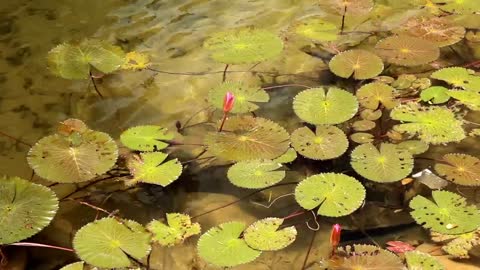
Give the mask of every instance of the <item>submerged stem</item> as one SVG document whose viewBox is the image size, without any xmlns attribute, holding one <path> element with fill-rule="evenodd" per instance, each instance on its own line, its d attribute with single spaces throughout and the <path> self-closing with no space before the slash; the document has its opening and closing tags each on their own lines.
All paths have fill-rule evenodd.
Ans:
<svg viewBox="0 0 480 270">
<path fill-rule="evenodd" d="M 95 90 L 98 95 L 101 99 L 104 99 L 103 95 L 100 92 L 98 88 L 93 75 L 91 71 L 89 72 L 90 78 L 91 80 Z"/>
<path fill-rule="evenodd" d="M 343 34 L 345 23 L 345 19 L 347 11 L 347 5 L 344 6 L 344 11 L 342 16 L 341 29 L 340 34 Z"/>
<path fill-rule="evenodd" d="M 74 250 L 69 248 L 62 247 L 51 245 L 37 243 L 23 242 L 20 242 L 16 243 L 8 244 L 11 246 L 15 246 L 34 247 L 38 247 L 54 249 L 61 250 L 65 251 L 74 252 Z"/>
<path fill-rule="evenodd" d="M 223 115 L 221 124 L 218 130 L 218 132 L 221 132 L 222 131 L 228 115 L 228 113 L 224 113 Z"/>
<path fill-rule="evenodd" d="M 32 147 L 32 145 L 23 141 L 12 136 L 8 134 L 1 131 L 0 130 L 0 135 L 6 137 L 15 141 L 19 143 L 27 146 Z"/>
<path fill-rule="evenodd" d="M 222 82 L 225 82 L 226 80 L 227 71 L 229 66 L 229 64 L 226 64 L 224 71 L 223 70 Z"/>
<path fill-rule="evenodd" d="M 308 261 L 309 255 L 311 251 L 316 235 L 317 231 L 313 231 L 313 233 L 311 239 L 306 255 L 301 269 L 305 269 L 306 266 Z"/>
<path fill-rule="evenodd" d="M 304 85 L 298 84 L 284 84 L 282 85 L 277 85 L 266 87 L 262 87 L 262 89 L 266 90 L 278 88 L 289 87 L 297 87 L 312 88 L 312 87 Z"/>
</svg>

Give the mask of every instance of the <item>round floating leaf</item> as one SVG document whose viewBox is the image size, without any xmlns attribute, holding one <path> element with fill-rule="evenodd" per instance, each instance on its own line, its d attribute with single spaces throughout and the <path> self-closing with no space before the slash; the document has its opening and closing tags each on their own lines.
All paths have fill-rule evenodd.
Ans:
<svg viewBox="0 0 480 270">
<path fill-rule="evenodd" d="M 403 36 L 394 36 L 388 37 L 378 42 L 375 48 L 377 53 L 387 61 L 394 64 L 405 66 L 412 66 L 430 63 L 435 60 L 440 56 L 439 48 L 433 43 L 419 38 L 406 36 L 402 35 Z"/>
<path fill-rule="evenodd" d="M 375 122 L 368 120 L 358 120 L 360 121 L 355 121 L 352 125 L 353 129 L 357 131 L 367 131 L 372 129 L 375 128 L 376 124 Z"/>
<path fill-rule="evenodd" d="M 295 189 L 295 198 L 299 205 L 308 210 L 313 209 L 319 205 L 318 214 L 331 217 L 336 217 L 348 215 L 360 207 L 365 198 L 365 189 L 361 183 L 354 178 L 343 174 L 329 173 L 324 173 L 311 176 L 300 182 Z"/>
<path fill-rule="evenodd" d="M 137 155 L 129 159 L 128 166 L 133 176 L 133 178 L 126 184 L 130 185 L 141 182 L 159 185 L 164 187 L 178 179 L 182 172 L 183 168 L 180 162 L 176 159 L 171 160 L 164 162 L 168 155 L 168 154 L 160 152 L 146 152 L 141 154 L 139 159 Z"/>
<path fill-rule="evenodd" d="M 431 78 L 435 79 L 442 80 L 456 87 L 462 88 L 469 91 L 480 92 L 480 77 L 474 75 L 474 72 L 475 71 L 460 67 L 451 67 L 447 68 L 443 68 L 431 74 Z"/>
<path fill-rule="evenodd" d="M 44 186 L 32 183 L 18 177 L 0 177 L 0 245 L 8 244 L 20 241 L 30 237 L 40 231 L 49 224 L 55 215 L 58 208 L 58 201 L 54 192 L 48 188 Z"/>
<path fill-rule="evenodd" d="M 239 238 L 245 228 L 245 224 L 240 222 L 228 222 L 212 228 L 201 236 L 198 242 L 198 252 L 201 258 L 210 263 L 220 267 L 231 267 L 253 261 L 261 254 L 261 251 L 250 248 L 245 241 Z"/>
<path fill-rule="evenodd" d="M 296 33 L 303 36 L 316 41 L 332 41 L 337 39 L 339 30 L 336 25 L 321 18 L 317 17 L 310 17 L 306 19 L 298 23 L 298 24 L 295 28 Z"/>
<path fill-rule="evenodd" d="M 462 121 L 456 119 L 455 115 L 452 111 L 445 107 L 436 107 L 432 106 L 428 107 L 423 107 L 416 103 L 411 102 L 404 105 L 400 105 L 394 108 L 391 112 L 391 119 L 408 122 L 394 126 L 394 130 L 402 133 L 406 132 L 413 135 L 418 134 L 419 138 L 423 141 L 430 144 L 439 144 L 460 141 L 465 138 L 465 132 L 462 127 Z"/>
<path fill-rule="evenodd" d="M 48 59 L 49 67 L 54 74 L 67 79 L 85 79 L 89 77 L 91 69 L 91 66 L 104 73 L 110 73 L 120 68 L 125 63 L 125 54 L 120 47 L 114 46 L 102 41 L 92 40 L 87 39 L 78 44 L 60 44 L 49 52 Z"/>
<path fill-rule="evenodd" d="M 382 115 L 382 110 L 377 110 L 365 109 L 361 111 L 360 116 L 362 119 L 367 120 L 374 121 L 379 119 Z"/>
<path fill-rule="evenodd" d="M 351 153 L 351 165 L 356 172 L 362 176 L 372 181 L 385 183 L 386 182 L 393 182 L 401 180 L 410 174 L 413 168 L 413 158 L 410 152 L 400 148 L 396 145 L 383 142 L 378 150 L 372 143 L 358 145 Z"/>
<path fill-rule="evenodd" d="M 257 221 L 252 224 L 245 230 L 244 234 L 244 238 L 247 244 L 252 248 L 257 250 L 266 251 L 273 251 L 282 249 L 290 245 L 296 239 L 297 231 L 294 226 L 287 227 L 279 230 L 279 226 L 280 227 L 284 220 L 280 218 L 267 218 Z"/>
<path fill-rule="evenodd" d="M 373 9 L 374 5 L 374 0 L 323 0 L 318 3 L 324 8 L 328 11 L 336 13 L 342 15 L 346 13 L 352 15 L 363 15 L 369 13 Z"/>
<path fill-rule="evenodd" d="M 269 101 L 269 96 L 266 91 L 259 87 L 250 87 L 246 86 L 241 82 L 225 82 L 220 85 L 212 89 L 209 93 L 208 99 L 210 104 L 219 109 L 223 109 L 223 101 L 225 96 L 227 92 L 231 92 L 234 96 L 234 104 L 231 113 L 242 113 L 251 112 L 256 110 L 260 107 L 255 103 L 264 103 Z"/>
<path fill-rule="evenodd" d="M 284 154 L 273 160 L 272 161 L 276 163 L 289 163 L 294 161 L 297 157 L 297 152 L 292 148 L 288 148 L 288 149 Z"/>
<path fill-rule="evenodd" d="M 210 152 L 218 157 L 228 160 L 240 161 L 244 160 L 261 159 L 274 159 L 285 153 L 289 146 L 289 135 L 284 128 L 274 122 L 264 118 L 247 116 L 235 116 L 227 119 L 222 132 L 211 132 L 206 135 L 205 140 L 205 144 Z"/>
<path fill-rule="evenodd" d="M 439 175 L 456 184 L 470 186 L 480 186 L 480 160 L 477 158 L 469 155 L 463 154 L 455 153 L 453 154 L 447 154 L 443 156 L 443 161 L 446 163 L 436 163 L 434 168 Z"/>
<path fill-rule="evenodd" d="M 368 51 L 356 49 L 342 52 L 333 57 L 329 63 L 329 67 L 332 72 L 337 76 L 345 78 L 349 78 L 353 75 L 354 79 L 360 80 L 372 78 L 380 74 L 383 70 L 384 66 L 381 58 L 374 54 Z"/>
<path fill-rule="evenodd" d="M 400 258 L 391 252 L 372 245 L 359 245 L 357 244 L 352 246 L 348 246 L 338 249 L 337 253 L 340 257 L 332 269 L 337 270 L 351 269 L 380 270 L 406 270 Z"/>
<path fill-rule="evenodd" d="M 174 134 L 168 131 L 168 129 L 153 125 L 144 125 L 130 128 L 123 132 L 120 137 L 122 144 L 129 148 L 133 150 L 144 151 L 157 151 L 165 148 L 168 146 L 168 142 L 174 138 Z"/>
<path fill-rule="evenodd" d="M 413 155 L 418 155 L 424 153 L 429 150 L 429 145 L 424 142 L 417 140 L 409 140 L 401 142 L 397 145 L 399 149 L 404 149 L 408 151 Z"/>
<path fill-rule="evenodd" d="M 125 57 L 125 61 L 121 67 L 122 69 L 135 70 L 141 70 L 146 68 L 149 67 L 150 63 L 148 55 L 141 53 L 133 51 L 128 53 L 127 53 Z"/>
<path fill-rule="evenodd" d="M 294 131 L 291 136 L 292 145 L 297 152 L 306 157 L 311 159 L 320 160 L 334 159 L 342 155 L 348 149 L 348 140 L 344 132 L 335 126 L 316 126 L 316 133 L 307 127 L 300 128 Z"/>
<path fill-rule="evenodd" d="M 296 95 L 293 102 L 293 108 L 297 116 L 308 123 L 319 125 L 320 124 L 338 124 L 346 121 L 352 118 L 357 113 L 358 107 L 358 102 L 354 95 L 344 90 L 334 87 L 330 87 L 326 94 L 326 90 L 322 88 L 314 88 L 303 91 Z"/>
<path fill-rule="evenodd" d="M 424 227 L 433 231 L 445 234 L 460 234 L 470 232 L 476 230 L 480 225 L 480 212 L 478 208 L 473 205 L 468 206 L 464 197 L 454 193 L 446 191 L 433 191 L 432 194 L 434 202 L 431 201 L 420 195 L 415 196 L 410 202 L 410 207 L 414 210 L 410 213 L 416 222 Z"/>
<path fill-rule="evenodd" d="M 140 260 L 148 254 L 150 250 L 150 234 L 139 224 L 133 221 L 128 221 L 120 222 L 113 218 L 104 218 L 90 223 L 81 228 L 76 234 L 73 241 L 73 246 L 78 256 L 87 263 L 97 267 L 110 268 L 129 267 L 131 264 L 130 257 Z"/>
<path fill-rule="evenodd" d="M 383 83 L 374 82 L 365 85 L 360 88 L 356 93 L 358 100 L 362 106 L 368 109 L 376 110 L 380 104 L 380 103 L 388 109 L 391 109 L 397 105 L 397 102 L 395 101 L 394 94 L 395 89 L 392 87 Z"/>
<path fill-rule="evenodd" d="M 90 180 L 110 170 L 114 165 L 118 156 L 118 149 L 116 144 L 108 134 L 92 130 L 88 130 L 80 134 L 76 133 L 72 134 L 78 136 L 73 140 L 69 137 L 57 134 L 48 136 L 41 139 L 31 148 L 28 154 L 27 159 L 30 166 L 38 176 L 50 181 L 65 183 L 81 182 Z"/>
<path fill-rule="evenodd" d="M 60 270 L 84 270 L 84 262 L 74 262 L 76 263 L 72 263 L 61 268 Z"/>
<path fill-rule="evenodd" d="M 458 100 L 462 103 L 466 105 L 469 109 L 476 111 L 480 111 L 480 93 L 470 91 L 460 90 L 451 90 L 446 93 L 451 97 Z"/>
<path fill-rule="evenodd" d="M 444 87 L 440 86 L 433 86 L 423 90 L 420 94 L 420 96 L 421 100 L 426 102 L 429 101 L 433 103 L 434 104 L 439 104 L 447 102 L 450 98 L 450 97 L 447 92 L 448 92 L 448 89 Z"/>
<path fill-rule="evenodd" d="M 245 28 L 241 28 L 217 33 L 213 35 L 205 41 L 204 46 L 207 50 L 211 51 L 213 59 L 218 62 L 228 64 L 244 64 L 260 62 L 277 56 L 283 49 L 283 42 L 278 36 L 270 32 L 261 29 Z"/>
<path fill-rule="evenodd" d="M 167 213 L 166 215 L 167 219 L 168 225 L 167 225 L 160 221 L 156 220 L 151 221 L 147 226 L 147 228 L 152 234 L 152 240 L 158 243 L 163 246 L 172 246 L 183 243 L 185 239 L 196 234 L 200 234 L 201 228 L 199 223 L 192 223 L 190 216 L 184 214 L 176 213 Z"/>
<path fill-rule="evenodd" d="M 476 13 L 480 12 L 480 8 L 478 4 L 478 1 L 474 0 L 434 0 L 431 2 L 438 4 L 438 5 L 442 11 L 445 11 L 451 13 L 467 14 Z"/>
<path fill-rule="evenodd" d="M 278 170 L 282 165 L 278 163 L 268 160 L 249 160 L 247 161 L 241 161 L 237 163 L 230 167 L 228 171 L 227 176 L 231 183 L 238 187 L 249 188 L 262 188 L 266 187 L 271 186 L 281 181 L 285 176 L 285 170 Z"/>
<path fill-rule="evenodd" d="M 411 269 L 433 270 L 444 270 L 445 268 L 436 258 L 428 254 L 422 252 L 416 251 L 410 251 L 405 253 L 405 256 L 407 264 L 410 270 Z"/>
<path fill-rule="evenodd" d="M 480 229 L 477 229 L 476 231 L 468 233 L 456 235 L 450 235 L 437 233 L 435 232 L 431 232 L 431 239 L 436 242 L 442 242 L 442 250 L 455 258 L 459 258 L 463 259 L 471 257 L 469 253 L 472 248 L 480 245 Z"/>
<path fill-rule="evenodd" d="M 364 133 L 360 132 L 358 133 L 352 133 L 354 134 L 350 135 L 350 139 L 354 142 L 361 144 L 369 143 L 374 141 L 374 137 L 373 135 L 369 133 Z"/>
</svg>

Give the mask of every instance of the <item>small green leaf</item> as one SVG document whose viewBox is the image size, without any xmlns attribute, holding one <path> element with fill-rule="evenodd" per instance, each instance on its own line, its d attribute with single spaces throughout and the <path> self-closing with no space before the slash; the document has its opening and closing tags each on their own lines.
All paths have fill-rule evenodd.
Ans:
<svg viewBox="0 0 480 270">
<path fill-rule="evenodd" d="M 470 109 L 476 111 L 480 111 L 480 93 L 470 91 L 460 90 L 451 90 L 446 93 L 451 97 L 457 100 L 458 100 L 465 105 Z"/>
<path fill-rule="evenodd" d="M 296 95 L 293 102 L 293 108 L 297 116 L 301 119 L 309 123 L 317 125 L 324 124 L 338 124 L 346 121 L 352 118 L 357 113 L 358 107 L 358 102 L 355 96 L 348 92 L 339 88 L 332 87 L 327 90 L 323 88 L 314 88 L 303 91 Z"/>
<path fill-rule="evenodd" d="M 372 129 L 375 128 L 376 124 L 375 122 L 368 120 L 358 120 L 360 121 L 356 121 L 352 124 L 352 128 L 356 131 L 367 131 Z"/>
<path fill-rule="evenodd" d="M 434 202 L 431 201 L 420 195 L 415 196 L 410 202 L 410 207 L 414 210 L 410 213 L 416 222 L 424 227 L 433 231 L 445 234 L 461 234 L 474 231 L 480 226 L 480 212 L 478 208 L 473 205 L 468 206 L 465 198 L 457 194 L 446 191 L 433 191 L 432 194 Z"/>
<path fill-rule="evenodd" d="M 78 262 L 72 263 L 61 268 L 60 270 L 84 270 L 84 262 L 82 261 L 80 262 Z"/>
<path fill-rule="evenodd" d="M 475 231 L 463 234 L 455 235 L 442 234 L 435 232 L 431 232 L 431 239 L 436 242 L 441 242 L 442 246 L 442 250 L 444 251 L 453 257 L 463 259 L 470 258 L 469 252 L 472 248 L 480 246 L 480 229 L 475 230 Z"/>
<path fill-rule="evenodd" d="M 158 243 L 163 246 L 172 246 L 183 243 L 185 239 L 194 235 L 201 233 L 201 228 L 199 223 L 192 223 L 190 216 L 184 214 L 176 213 L 167 213 L 166 215 L 167 219 L 168 225 L 167 225 L 160 221 L 156 220 L 151 221 L 147 226 L 147 228 L 152 234 L 152 240 Z"/>
<path fill-rule="evenodd" d="M 284 163 L 282 164 L 293 162 L 297 157 L 297 152 L 292 148 L 288 148 L 288 149 L 284 154 L 273 160 L 272 161 L 276 163 Z"/>
<path fill-rule="evenodd" d="M 365 189 L 361 183 L 354 178 L 344 174 L 328 173 L 324 173 L 311 176 L 300 182 L 295 189 L 295 199 L 304 209 L 311 210 L 319 205 L 318 214 L 331 217 L 338 217 L 350 214 L 361 206 L 365 198 Z"/>
<path fill-rule="evenodd" d="M 358 145 L 351 153 L 351 165 L 356 172 L 362 176 L 372 181 L 385 183 L 386 182 L 393 182 L 401 180 L 410 174 L 413 168 L 413 159 L 412 154 L 408 151 L 400 148 L 396 145 L 383 142 L 378 150 L 372 143 Z"/>
<path fill-rule="evenodd" d="M 388 109 L 391 109 L 399 103 L 395 101 L 394 94 L 395 89 L 389 85 L 382 83 L 374 82 L 362 86 L 362 87 L 357 90 L 356 95 L 361 105 L 367 109 L 376 110 L 380 104 L 380 103 Z"/>
<path fill-rule="evenodd" d="M 436 258 L 426 253 L 421 252 L 417 251 L 410 251 L 405 253 L 406 263 L 407 261 L 408 269 L 414 270 L 412 269 L 433 270 L 444 270 L 445 268 Z"/>
<path fill-rule="evenodd" d="M 315 133 L 307 127 L 300 128 L 294 131 L 291 136 L 292 145 L 297 152 L 306 157 L 311 159 L 320 160 L 334 159 L 342 155 L 348 149 L 348 140 L 344 132 L 335 126 L 317 126 Z"/>
<path fill-rule="evenodd" d="M 150 66 L 150 61 L 148 55 L 134 51 L 127 53 L 125 57 L 125 61 L 121 67 L 121 69 L 132 70 L 141 70 L 146 68 Z"/>
<path fill-rule="evenodd" d="M 150 234 L 139 224 L 133 221 L 126 221 L 120 222 L 113 218 L 105 218 L 89 223 L 80 229 L 76 234 L 73 241 L 73 246 L 77 255 L 86 262 L 97 267 L 108 268 L 128 267 L 132 265 L 129 256 L 139 260 L 145 257 L 150 252 Z"/>
<path fill-rule="evenodd" d="M 231 92 L 234 96 L 234 106 L 230 113 L 242 113 L 251 112 L 256 110 L 260 107 L 255 103 L 264 103 L 269 101 L 269 96 L 266 91 L 259 87 L 254 87 L 246 86 L 241 82 L 229 82 L 227 81 L 216 87 L 212 89 L 209 93 L 208 101 L 213 106 L 218 109 L 223 109 L 223 101 L 225 96 L 227 92 Z"/>
<path fill-rule="evenodd" d="M 174 138 L 174 134 L 168 131 L 168 129 L 153 125 L 144 125 L 130 128 L 123 132 L 120 136 L 120 140 L 122 144 L 129 148 L 133 150 L 144 151 L 156 151 L 164 149 L 168 146 L 168 142 Z"/>
<path fill-rule="evenodd" d="M 343 78 L 350 78 L 352 75 L 354 79 L 358 80 L 369 79 L 374 77 L 380 74 L 383 70 L 384 66 L 381 58 L 374 54 L 368 51 L 356 49 L 357 50 L 350 50 L 342 52 L 333 57 L 329 63 L 329 67 L 332 72 L 336 75 Z"/>
<path fill-rule="evenodd" d="M 435 170 L 439 175 L 452 182 L 459 185 L 472 186 L 480 186 L 480 161 L 478 158 L 465 154 L 455 153 L 444 155 L 442 159 L 442 163 L 436 163 L 434 167 Z"/>
<path fill-rule="evenodd" d="M 379 41 L 375 48 L 376 53 L 382 57 L 387 61 L 394 64 L 404 66 L 412 66 L 426 64 L 438 59 L 440 55 L 440 51 L 437 45 L 429 41 L 420 38 L 403 35 L 399 36 L 391 36 Z"/>
<path fill-rule="evenodd" d="M 367 120 L 374 121 L 379 119 L 382 115 L 382 110 L 377 110 L 365 109 L 360 112 L 360 117 L 365 120 Z"/>
<path fill-rule="evenodd" d="M 128 166 L 133 176 L 133 179 L 129 180 L 127 184 L 130 185 L 138 183 L 136 182 L 141 182 L 159 185 L 164 187 L 178 179 L 182 172 L 183 168 L 180 162 L 176 159 L 171 160 L 164 162 L 168 155 L 168 154 L 160 152 L 145 152 L 140 154 L 140 159 L 136 156 L 129 159 Z"/>
<path fill-rule="evenodd" d="M 439 104 L 447 102 L 450 98 L 450 97 L 447 92 L 448 92 L 448 89 L 444 87 L 440 86 L 433 86 L 424 90 L 420 93 L 420 97 L 422 101 L 426 101 L 424 102 L 430 101 L 434 104 Z"/>
<path fill-rule="evenodd" d="M 295 29 L 296 33 L 303 36 L 316 41 L 332 41 L 337 39 L 339 30 L 336 25 L 321 18 L 317 17 L 310 17 L 300 22 L 299 22 Z"/>
<path fill-rule="evenodd" d="M 397 145 L 399 149 L 404 149 L 408 151 L 413 155 L 418 155 L 424 153 L 429 150 L 429 145 L 424 142 L 417 140 L 409 140 L 401 142 Z"/>
<path fill-rule="evenodd" d="M 227 176 L 231 183 L 238 187 L 247 188 L 262 188 L 266 187 L 271 186 L 281 181 L 285 176 L 285 170 L 278 170 L 282 165 L 269 160 L 249 160 L 247 161 L 241 161 L 237 163 L 230 167 L 228 171 Z"/>
<path fill-rule="evenodd" d="M 227 222 L 212 228 L 202 235 L 199 240 L 197 245 L 199 256 L 206 261 L 219 267 L 232 267 L 250 262 L 256 259 L 262 252 L 251 248 L 247 244 L 243 239 L 239 238 L 245 228 L 245 224 L 241 222 Z"/>
<path fill-rule="evenodd" d="M 278 228 L 283 224 L 284 219 L 278 218 L 265 218 L 260 220 L 259 220 L 252 224 L 245 230 L 244 234 L 244 238 L 247 244 L 252 248 L 257 250 L 266 251 L 274 251 L 282 249 L 288 246 L 296 240 L 297 231 L 294 226 L 292 226 L 280 229 Z"/>
<path fill-rule="evenodd" d="M 372 134 L 368 133 L 359 132 L 357 133 L 353 133 L 350 137 L 351 140 L 356 143 L 361 144 L 369 143 L 374 141 L 374 137 Z"/>
<path fill-rule="evenodd" d="M 58 200 L 54 192 L 50 189 L 44 186 L 32 183 L 18 177 L 0 177 L 0 245 L 9 244 L 23 240 L 37 233 L 49 224 L 55 215 L 58 209 Z"/>
<path fill-rule="evenodd" d="M 448 68 L 444 68 L 437 71 L 431 74 L 431 78 L 444 81 L 456 87 L 462 88 L 469 91 L 480 92 L 480 77 L 474 75 L 474 71 L 472 70 L 461 67 L 450 67 Z"/>
</svg>

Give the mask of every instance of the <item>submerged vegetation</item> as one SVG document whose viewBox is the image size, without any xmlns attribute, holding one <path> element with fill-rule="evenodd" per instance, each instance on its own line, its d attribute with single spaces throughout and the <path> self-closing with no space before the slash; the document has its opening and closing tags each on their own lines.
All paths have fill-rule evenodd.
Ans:
<svg viewBox="0 0 480 270">
<path fill-rule="evenodd" d="M 478 141 L 479 124 L 466 119 L 480 109 L 480 77 L 474 71 L 480 64 L 472 58 L 461 58 L 459 52 L 467 51 L 476 56 L 480 48 L 476 39 L 480 7 L 476 1 L 424 0 L 404 1 L 395 9 L 367 0 L 330 0 L 321 2 L 319 9 L 328 11 L 321 16 L 306 17 L 293 22 L 290 28 L 278 34 L 254 27 L 243 27 L 221 31 L 207 38 L 203 48 L 210 53 L 213 60 L 225 66 L 220 82 L 211 89 L 207 97 L 213 121 L 198 124 L 206 129 L 198 144 L 190 143 L 187 123 L 177 123 L 177 131 L 149 123 L 124 130 L 118 140 L 103 132 L 91 129 L 79 119 L 68 119 L 60 123 L 56 133 L 40 139 L 25 156 L 36 176 L 53 183 L 48 187 L 13 176 L 0 178 L 0 250 L 8 245 L 41 246 L 28 242 L 22 242 L 46 227 L 66 199 L 76 200 L 108 215 L 90 222 L 75 233 L 70 250 L 82 261 L 66 266 L 62 269 L 83 269 L 87 266 L 106 268 L 138 267 L 149 269 L 151 250 L 156 246 L 170 247 L 182 244 L 190 238 L 197 239 L 198 258 L 218 267 L 231 267 L 251 262 L 264 253 L 288 248 L 295 240 L 299 230 L 317 230 L 309 225 L 291 224 L 291 218 L 303 216 L 308 221 L 326 220 L 341 223 L 339 218 L 349 216 L 375 200 L 388 207 L 387 193 L 399 194 L 402 202 L 394 207 L 399 211 L 408 211 L 415 222 L 426 230 L 442 250 L 453 258 L 469 258 L 473 249 L 480 246 L 480 210 L 471 199 L 458 191 L 457 186 L 476 187 L 480 185 L 480 158 L 459 151 L 446 154 L 439 161 L 422 156 L 431 148 L 442 148 L 471 136 Z M 165 219 L 155 219 L 146 224 L 122 218 L 118 212 L 110 212 L 76 198 L 57 198 L 51 187 L 60 183 L 87 183 L 79 189 L 111 179 L 121 183 L 124 191 L 141 183 L 170 189 L 183 173 L 212 166 L 227 166 L 226 177 L 235 187 L 263 191 L 283 185 L 291 189 L 273 201 L 292 194 L 300 210 L 282 218 L 272 211 L 269 216 L 248 224 L 241 220 L 233 220 L 206 229 L 187 213 L 167 213 Z M 299 49 L 321 60 L 334 79 L 330 85 L 302 86 L 292 77 L 291 89 L 301 88 L 290 103 L 281 104 L 291 112 L 297 127 L 288 130 L 262 113 L 269 108 L 270 92 L 289 85 L 266 86 L 228 78 L 230 66 L 241 64 L 255 65 L 277 57 L 292 39 L 301 40 Z M 119 47 L 103 41 L 87 39 L 79 42 L 65 43 L 53 48 L 48 55 L 49 69 L 64 79 L 90 79 L 98 95 L 104 99 L 95 79 L 120 70 L 164 72 L 149 62 L 147 55 L 135 51 L 126 53 Z M 316 265 L 306 265 L 311 247 L 306 248 L 305 269 L 446 269 L 435 257 L 407 243 L 393 242 L 391 247 L 358 243 L 341 244 L 340 227 L 337 223 L 332 229 L 330 257 L 315 258 Z M 198 154 L 185 161 L 181 146 L 197 147 Z M 285 181 L 292 170 L 303 176 L 299 182 Z M 421 160 L 427 160 L 429 169 L 416 165 Z M 181 75 L 203 75 L 187 72 Z M 205 212 L 221 211 L 222 207 Z"/>
</svg>

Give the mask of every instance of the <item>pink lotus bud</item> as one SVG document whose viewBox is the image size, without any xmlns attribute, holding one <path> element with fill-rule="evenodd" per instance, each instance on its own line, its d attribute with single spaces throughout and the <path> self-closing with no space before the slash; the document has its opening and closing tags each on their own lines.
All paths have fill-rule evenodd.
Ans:
<svg viewBox="0 0 480 270">
<path fill-rule="evenodd" d="M 334 224 L 332 227 L 330 238 L 330 243 L 333 249 L 334 249 L 339 245 L 341 237 L 341 228 L 340 224 Z"/>
<path fill-rule="evenodd" d="M 223 109 L 224 113 L 227 113 L 231 111 L 234 105 L 235 98 L 232 92 L 227 92 L 224 97 L 223 105 Z"/>
</svg>

